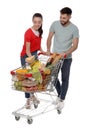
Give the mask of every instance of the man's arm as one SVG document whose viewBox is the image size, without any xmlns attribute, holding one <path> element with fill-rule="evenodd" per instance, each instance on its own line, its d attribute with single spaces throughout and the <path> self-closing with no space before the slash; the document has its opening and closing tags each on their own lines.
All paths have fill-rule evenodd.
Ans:
<svg viewBox="0 0 92 130">
<path fill-rule="evenodd" d="M 47 52 L 43 51 L 42 47 L 40 47 L 40 51 L 45 55 L 46 53 Z"/>
<path fill-rule="evenodd" d="M 75 51 L 78 47 L 79 38 L 74 38 L 73 41 L 72 47 L 70 49 L 63 53 L 62 54 L 61 52 L 62 56 L 68 55 Z"/>
<path fill-rule="evenodd" d="M 54 34 L 54 32 L 49 32 L 49 34 L 47 40 L 47 54 L 50 55 L 51 44 L 52 38 Z"/>
</svg>

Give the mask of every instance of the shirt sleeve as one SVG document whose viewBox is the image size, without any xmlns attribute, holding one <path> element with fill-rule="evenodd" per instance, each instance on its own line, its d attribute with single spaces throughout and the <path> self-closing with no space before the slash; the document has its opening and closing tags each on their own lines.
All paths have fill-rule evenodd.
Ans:
<svg viewBox="0 0 92 130">
<path fill-rule="evenodd" d="M 31 38 L 29 31 L 26 31 L 24 37 L 26 42 L 30 42 Z"/>
<path fill-rule="evenodd" d="M 79 38 L 79 29 L 76 27 L 73 32 L 73 40 L 75 38 Z"/>
<path fill-rule="evenodd" d="M 50 27 L 49 32 L 55 32 L 54 25 L 54 23 L 52 23 L 52 25 Z"/>
</svg>

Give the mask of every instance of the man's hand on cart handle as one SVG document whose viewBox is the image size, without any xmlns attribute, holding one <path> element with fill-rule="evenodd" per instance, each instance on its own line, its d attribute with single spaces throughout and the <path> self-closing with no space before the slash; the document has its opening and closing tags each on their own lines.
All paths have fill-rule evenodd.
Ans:
<svg viewBox="0 0 92 130">
<path fill-rule="evenodd" d="M 68 57 L 67 56 L 66 53 L 62 52 L 60 55 L 64 58 Z"/>
<path fill-rule="evenodd" d="M 47 50 L 46 55 L 49 56 L 52 54 L 49 50 Z"/>
</svg>

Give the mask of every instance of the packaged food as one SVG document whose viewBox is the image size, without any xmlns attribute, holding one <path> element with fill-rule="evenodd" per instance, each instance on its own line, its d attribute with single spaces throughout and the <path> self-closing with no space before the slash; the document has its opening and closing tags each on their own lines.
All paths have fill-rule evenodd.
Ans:
<svg viewBox="0 0 92 130">
<path fill-rule="evenodd" d="M 47 67 L 52 64 L 52 63 L 54 59 L 57 55 L 56 53 L 53 53 L 48 60 L 46 64 L 46 68 Z"/>
<path fill-rule="evenodd" d="M 39 83 L 37 81 L 33 81 L 28 79 L 26 79 L 22 81 L 22 86 L 27 86 L 28 87 L 35 86 Z"/>
<path fill-rule="evenodd" d="M 25 78 L 25 73 L 26 75 L 28 71 L 26 70 L 28 69 L 18 69 L 17 71 L 16 69 L 16 74 L 19 81 L 26 79 Z"/>
</svg>

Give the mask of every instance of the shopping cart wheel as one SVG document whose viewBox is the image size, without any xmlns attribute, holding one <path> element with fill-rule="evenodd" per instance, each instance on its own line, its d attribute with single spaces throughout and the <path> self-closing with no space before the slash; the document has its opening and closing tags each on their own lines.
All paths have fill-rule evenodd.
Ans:
<svg viewBox="0 0 92 130">
<path fill-rule="evenodd" d="M 30 124 L 34 123 L 33 122 L 33 119 L 27 119 L 27 123 Z"/>
<path fill-rule="evenodd" d="M 57 113 L 60 114 L 61 114 L 62 111 L 61 110 L 57 110 Z"/>
<path fill-rule="evenodd" d="M 34 107 L 35 109 L 38 108 L 38 104 L 34 104 Z"/>
<path fill-rule="evenodd" d="M 20 117 L 21 116 L 15 116 L 15 120 L 18 121 L 19 121 Z"/>
</svg>

